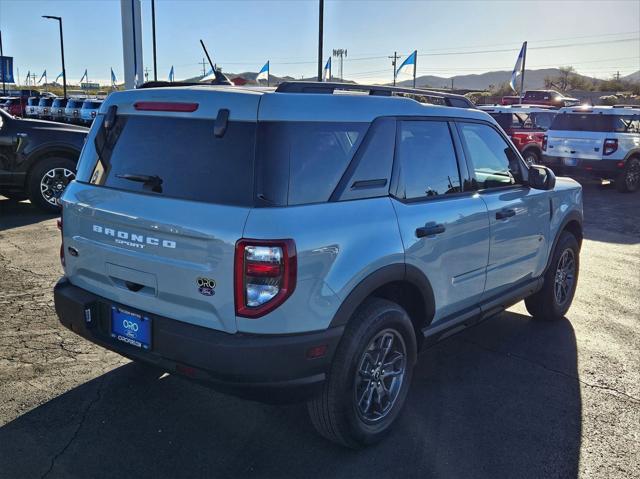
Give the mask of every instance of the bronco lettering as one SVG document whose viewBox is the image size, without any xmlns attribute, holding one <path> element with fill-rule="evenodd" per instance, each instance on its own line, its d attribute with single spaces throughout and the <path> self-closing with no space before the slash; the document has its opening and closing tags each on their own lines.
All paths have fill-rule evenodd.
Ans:
<svg viewBox="0 0 640 479">
<path fill-rule="evenodd" d="M 171 240 L 160 240 L 159 238 L 130 233 L 126 231 L 108 228 L 98 225 L 93 225 L 92 229 L 94 232 L 117 238 L 116 243 L 138 248 L 144 248 L 145 244 L 167 248 L 174 249 L 176 248 L 176 242 Z"/>
</svg>

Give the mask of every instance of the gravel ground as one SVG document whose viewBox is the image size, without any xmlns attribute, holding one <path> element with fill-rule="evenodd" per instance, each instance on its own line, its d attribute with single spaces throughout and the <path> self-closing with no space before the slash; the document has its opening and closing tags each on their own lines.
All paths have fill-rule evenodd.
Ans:
<svg viewBox="0 0 640 479">
<path fill-rule="evenodd" d="M 28 202 L 16 204 L 0 199 L 0 478 L 41 477 L 398 477 L 539 478 L 544 477 L 639 478 L 640 462 L 640 194 L 622 196 L 611 186 L 586 185 L 585 190 L 585 231 L 579 288 L 567 321 L 543 325 L 530 320 L 522 304 L 427 350 L 421 357 L 405 411 L 393 432 L 385 442 L 360 452 L 344 450 L 316 436 L 303 405 L 276 407 L 231 398 L 171 376 L 151 377 L 133 363 L 89 343 L 60 326 L 54 313 L 52 288 L 61 273 L 58 257 L 59 237 L 54 218 L 37 213 Z"/>
</svg>

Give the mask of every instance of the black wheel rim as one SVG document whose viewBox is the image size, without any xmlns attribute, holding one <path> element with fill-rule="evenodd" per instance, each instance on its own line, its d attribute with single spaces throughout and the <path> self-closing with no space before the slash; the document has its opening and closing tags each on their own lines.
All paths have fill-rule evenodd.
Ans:
<svg viewBox="0 0 640 479">
<path fill-rule="evenodd" d="M 625 175 L 625 179 L 626 185 L 629 190 L 635 190 L 640 184 L 640 161 L 636 160 L 632 160 L 629 164 Z"/>
<path fill-rule="evenodd" d="M 406 367 L 406 345 L 401 335 L 393 329 L 385 329 L 374 336 L 361 356 L 355 378 L 354 398 L 356 410 L 360 419 L 369 424 L 376 423 L 387 417 L 395 404 L 405 379 Z"/>
<path fill-rule="evenodd" d="M 536 163 L 536 157 L 534 154 L 530 153 L 531 154 L 527 154 L 524 159 L 526 164 L 530 167 L 531 166 Z"/>
<path fill-rule="evenodd" d="M 66 168 L 60 167 L 49 169 L 43 176 L 40 183 L 41 195 L 46 202 L 57 207 L 59 199 L 69 183 L 75 178 L 74 172 Z"/>
<path fill-rule="evenodd" d="M 568 248 L 563 251 L 560 257 L 556 271 L 554 286 L 554 291 L 556 303 L 560 306 L 566 304 L 570 297 L 574 286 L 575 280 L 576 265 L 574 253 L 572 249 Z"/>
</svg>

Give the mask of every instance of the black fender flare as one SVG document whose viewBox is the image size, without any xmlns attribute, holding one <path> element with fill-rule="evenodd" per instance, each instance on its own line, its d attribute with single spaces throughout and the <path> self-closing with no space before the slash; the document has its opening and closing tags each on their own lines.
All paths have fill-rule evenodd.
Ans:
<svg viewBox="0 0 640 479">
<path fill-rule="evenodd" d="M 400 263 L 395 263 L 383 267 L 373 272 L 363 279 L 346 297 L 338 309 L 331 322 L 329 327 L 344 326 L 364 300 L 381 287 L 394 282 L 407 281 L 417 288 L 421 295 L 424 306 L 424 324 L 419 325 L 420 329 L 426 327 L 434 317 L 435 309 L 435 297 L 430 282 L 420 269 L 412 265 Z"/>
<path fill-rule="evenodd" d="M 640 148 L 636 148 L 629 151 L 626 155 L 623 161 L 626 163 L 631 157 L 639 157 L 640 159 Z"/>
<path fill-rule="evenodd" d="M 557 244 L 559 240 L 560 236 L 570 222 L 575 221 L 579 224 L 582 233 L 583 227 L 583 217 L 578 210 L 571 210 L 566 216 L 563 220 L 553 241 L 552 246 L 549 251 L 547 262 L 543 274 L 544 275 L 550 267 Z M 577 238 L 581 245 L 582 238 Z"/>
</svg>

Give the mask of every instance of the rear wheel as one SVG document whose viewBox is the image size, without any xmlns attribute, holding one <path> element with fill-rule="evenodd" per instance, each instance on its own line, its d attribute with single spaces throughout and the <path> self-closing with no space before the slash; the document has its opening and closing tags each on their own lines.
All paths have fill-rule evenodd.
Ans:
<svg viewBox="0 0 640 479">
<path fill-rule="evenodd" d="M 356 313 L 347 326 L 321 394 L 308 402 L 308 410 L 313 424 L 320 434 L 329 440 L 351 448 L 358 448 L 381 440 L 396 420 L 406 399 L 416 358 L 416 341 L 413 326 L 406 312 L 398 304 L 382 299 L 374 298 L 366 302 Z"/>
<path fill-rule="evenodd" d="M 56 213 L 60 211 L 60 206 L 57 204 L 59 199 L 70 182 L 75 178 L 76 164 L 71 160 L 67 158 L 55 157 L 51 157 L 40 161 L 34 168 L 29 176 L 28 185 L 28 192 L 30 201 L 36 206 L 47 212 Z"/>
<path fill-rule="evenodd" d="M 640 158 L 634 158 L 629 159 L 626 163 L 623 171 L 615 182 L 618 191 L 628 193 L 637 191 L 640 187 Z"/>
<path fill-rule="evenodd" d="M 579 270 L 579 245 L 575 237 L 570 233 L 565 231 L 561 235 L 556 246 L 550 266 L 545 274 L 543 287 L 540 291 L 525 299 L 525 304 L 528 311 L 536 320 L 557 320 L 562 319 L 570 307 L 576 290 Z"/>
</svg>

